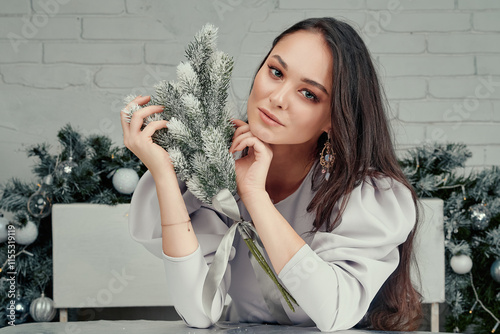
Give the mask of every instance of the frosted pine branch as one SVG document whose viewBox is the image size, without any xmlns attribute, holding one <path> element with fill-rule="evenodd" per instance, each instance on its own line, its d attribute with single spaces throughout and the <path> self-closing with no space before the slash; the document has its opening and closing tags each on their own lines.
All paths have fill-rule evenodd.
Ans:
<svg viewBox="0 0 500 334">
<path fill-rule="evenodd" d="M 201 93 L 201 89 L 199 79 L 192 66 L 189 62 L 181 62 L 177 68 L 177 74 L 179 82 L 178 84 L 181 92 L 185 94 L 189 93 L 197 96 Z"/>
<path fill-rule="evenodd" d="M 233 156 L 228 152 L 234 131 L 231 121 L 231 112 L 226 106 L 233 62 L 230 56 L 216 49 L 217 28 L 209 24 L 204 26 L 185 50 L 187 61 L 180 63 L 177 68 L 177 82 L 160 81 L 155 87 L 156 92 L 148 105 L 155 104 L 164 106 L 164 111 L 148 117 L 145 121 L 145 125 L 152 121 L 165 120 L 169 122 L 167 128 L 159 130 L 153 135 L 153 141 L 168 151 L 177 174 L 187 185 L 189 190 L 203 202 L 211 204 L 212 198 L 221 190 L 226 188 L 236 195 L 236 180 Z M 131 106 L 131 114 L 142 107 Z"/>
<path fill-rule="evenodd" d="M 199 146 L 201 138 L 193 133 L 196 129 L 191 130 L 188 126 L 181 121 L 174 117 L 172 117 L 168 124 L 168 130 L 172 140 L 172 143 L 175 143 L 183 154 L 199 150 Z"/>
<path fill-rule="evenodd" d="M 194 41 L 187 46 L 186 51 L 186 56 L 193 66 L 193 67 L 197 73 L 203 72 L 205 66 L 209 58 L 214 52 L 216 48 L 216 41 L 218 29 L 214 26 L 210 24 L 206 24 L 195 36 Z"/>
<path fill-rule="evenodd" d="M 186 160 L 184 156 L 178 147 L 173 147 L 169 149 L 169 155 L 175 168 L 177 175 L 182 178 L 185 179 L 189 177 L 189 171 L 190 169 Z"/>
</svg>

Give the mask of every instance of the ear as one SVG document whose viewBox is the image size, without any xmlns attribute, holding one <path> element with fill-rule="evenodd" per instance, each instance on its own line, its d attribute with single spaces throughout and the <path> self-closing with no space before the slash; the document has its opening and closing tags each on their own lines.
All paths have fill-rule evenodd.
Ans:
<svg viewBox="0 0 500 334">
<path fill-rule="evenodd" d="M 329 113 L 327 118 L 325 115 L 324 126 L 320 130 L 328 134 L 331 131 L 332 127 L 332 123 L 331 118 Z"/>
<path fill-rule="evenodd" d="M 322 131 L 328 134 L 331 131 L 332 127 L 330 123 L 330 122 L 321 129 Z"/>
</svg>

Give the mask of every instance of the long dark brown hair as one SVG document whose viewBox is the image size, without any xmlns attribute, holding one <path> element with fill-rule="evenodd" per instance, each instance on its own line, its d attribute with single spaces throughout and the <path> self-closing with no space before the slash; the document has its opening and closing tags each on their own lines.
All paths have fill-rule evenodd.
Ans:
<svg viewBox="0 0 500 334">
<path fill-rule="evenodd" d="M 330 142 L 336 155 L 329 180 L 325 181 L 321 172 L 321 165 L 317 162 L 314 167 L 313 186 L 317 191 L 308 208 L 310 212 L 316 213 L 312 231 L 324 230 L 331 231 L 339 224 L 352 190 L 368 177 L 386 176 L 400 182 L 410 190 L 415 204 L 416 218 L 415 226 L 404 243 L 399 246 L 400 261 L 397 268 L 384 284 L 372 302 L 365 318 L 368 327 L 380 330 L 412 331 L 418 329 L 422 313 L 421 308 L 420 295 L 413 287 L 410 276 L 410 267 L 413 254 L 413 241 L 419 218 L 416 193 L 405 177 L 396 158 L 389 126 L 384 107 L 385 103 L 384 95 L 368 49 L 356 31 L 349 24 L 329 17 L 324 18 L 310 18 L 297 23 L 283 32 L 273 41 L 272 48 L 259 67 L 262 67 L 275 45 L 284 37 L 298 31 L 304 30 L 320 33 L 329 47 L 333 60 L 331 114 L 332 130 L 330 136 Z M 319 139 L 316 154 L 317 158 L 328 136 L 324 133 Z M 332 221 L 333 209 L 340 200 L 339 212 Z"/>
</svg>

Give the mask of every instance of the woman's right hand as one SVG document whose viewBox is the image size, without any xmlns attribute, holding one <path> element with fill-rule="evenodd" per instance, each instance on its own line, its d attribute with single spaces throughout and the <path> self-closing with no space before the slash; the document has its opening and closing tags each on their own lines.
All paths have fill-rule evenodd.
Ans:
<svg viewBox="0 0 500 334">
<path fill-rule="evenodd" d="M 152 137 L 156 130 L 167 127 L 168 122 L 163 120 L 151 122 L 141 130 L 145 118 L 151 114 L 163 111 L 163 106 L 152 105 L 141 109 L 133 113 L 130 123 L 127 122 L 127 114 L 123 111 L 120 112 L 121 122 L 124 138 L 124 145 L 134 153 L 147 167 L 153 176 L 163 173 L 173 172 L 173 166 L 169 156 L 166 150 L 153 142 Z M 138 96 L 124 108 L 129 108 L 133 103 L 141 106 L 151 101 L 149 96 Z"/>
</svg>

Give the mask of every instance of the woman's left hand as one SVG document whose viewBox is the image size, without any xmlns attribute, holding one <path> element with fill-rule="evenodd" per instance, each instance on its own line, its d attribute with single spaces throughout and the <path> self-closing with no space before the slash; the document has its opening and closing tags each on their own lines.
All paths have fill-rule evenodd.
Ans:
<svg viewBox="0 0 500 334">
<path fill-rule="evenodd" d="M 248 146 L 248 155 L 239 159 L 235 162 L 237 186 L 238 194 L 243 201 L 249 196 L 261 194 L 265 191 L 266 180 L 273 154 L 272 150 L 269 144 L 263 142 L 251 133 L 249 125 L 241 120 L 235 119 L 233 122 L 237 128 L 233 137 L 233 142 L 229 150 L 232 153 L 243 150 Z"/>
</svg>

